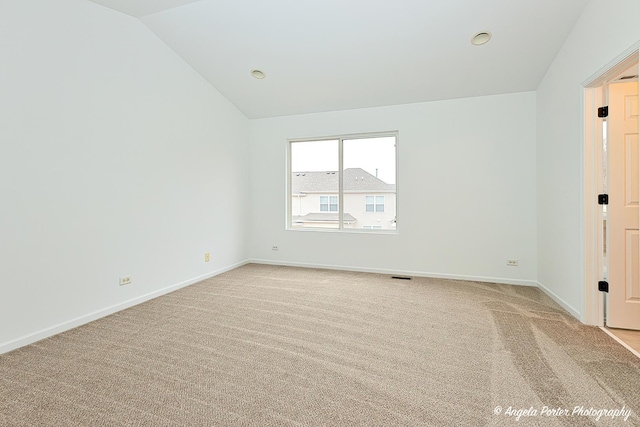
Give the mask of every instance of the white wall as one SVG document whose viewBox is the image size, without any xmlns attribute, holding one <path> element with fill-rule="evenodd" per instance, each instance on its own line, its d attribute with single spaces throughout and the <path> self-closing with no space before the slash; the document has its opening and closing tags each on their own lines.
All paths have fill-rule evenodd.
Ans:
<svg viewBox="0 0 640 427">
<path fill-rule="evenodd" d="M 248 120 L 137 20 L 83 0 L 24 0 L 0 2 L 0 145 L 0 353 L 100 315 L 148 295 L 224 269 L 246 259 L 246 216 L 249 186 L 246 160 L 248 144 Z M 119 288 L 118 277 L 131 276 L 134 284 Z M 212 253 L 212 263 L 203 263 L 205 251 Z"/>
<path fill-rule="evenodd" d="M 584 303 L 585 285 L 584 281 L 583 204 L 583 131 L 582 83 L 608 63 L 640 40 L 640 3 L 636 0 L 617 0 L 611 1 L 593 0 L 587 7 L 548 71 L 537 92 L 537 132 L 538 244 L 538 279 L 541 285 L 558 298 L 579 317 L 584 320 Z"/>
<path fill-rule="evenodd" d="M 254 260 L 287 264 L 317 265 L 378 271 L 409 272 L 415 274 L 472 278 L 510 283 L 535 284 L 537 264 L 536 256 L 535 121 L 535 92 L 514 94 L 255 120 L 251 120 L 251 193 L 252 207 L 250 255 Z M 365 234 L 285 230 L 286 181 L 286 139 L 399 130 L 398 234 Z M 506 259 L 519 259 L 520 267 L 507 267 Z M 273 245 L 280 246 L 278 251 L 271 251 Z"/>
</svg>

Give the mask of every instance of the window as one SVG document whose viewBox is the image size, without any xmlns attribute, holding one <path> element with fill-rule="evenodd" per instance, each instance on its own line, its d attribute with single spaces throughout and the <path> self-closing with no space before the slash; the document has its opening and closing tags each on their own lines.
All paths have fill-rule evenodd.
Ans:
<svg viewBox="0 0 640 427">
<path fill-rule="evenodd" d="M 366 196 L 365 201 L 366 205 L 365 208 L 366 212 L 384 212 L 384 196 Z"/>
<path fill-rule="evenodd" d="M 299 140 L 290 140 L 288 148 L 288 229 L 296 229 L 385 230 L 396 231 L 396 184 L 397 132 Z"/>
<path fill-rule="evenodd" d="M 323 212 L 337 212 L 338 210 L 338 197 L 336 196 L 320 196 L 320 211 Z"/>
</svg>

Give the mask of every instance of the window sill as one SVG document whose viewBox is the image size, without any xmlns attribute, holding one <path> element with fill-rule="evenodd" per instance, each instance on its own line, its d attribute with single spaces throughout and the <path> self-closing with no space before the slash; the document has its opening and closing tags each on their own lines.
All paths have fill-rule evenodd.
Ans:
<svg viewBox="0 0 640 427">
<path fill-rule="evenodd" d="M 309 232 L 332 233 L 361 234 L 373 234 L 394 235 L 398 234 L 398 229 L 351 229 L 345 228 L 341 229 L 333 228 L 320 228 L 322 227 L 315 228 L 311 227 L 299 228 L 287 227 L 285 231 L 300 232 Z"/>
</svg>

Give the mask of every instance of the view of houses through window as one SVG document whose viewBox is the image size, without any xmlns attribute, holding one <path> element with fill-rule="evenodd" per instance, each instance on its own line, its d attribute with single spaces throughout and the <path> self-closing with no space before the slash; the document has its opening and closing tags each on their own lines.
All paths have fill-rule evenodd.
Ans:
<svg viewBox="0 0 640 427">
<path fill-rule="evenodd" d="M 357 229 L 366 230 L 396 230 L 396 164 L 397 134 L 381 134 L 352 137 L 342 137 L 318 140 L 296 140 L 290 142 L 290 181 L 289 185 L 290 215 L 290 227 L 294 229 L 303 228 Z"/>
</svg>

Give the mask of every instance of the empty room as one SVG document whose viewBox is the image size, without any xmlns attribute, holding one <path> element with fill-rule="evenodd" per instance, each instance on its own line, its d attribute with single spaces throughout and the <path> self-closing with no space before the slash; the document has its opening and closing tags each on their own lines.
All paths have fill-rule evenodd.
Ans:
<svg viewBox="0 0 640 427">
<path fill-rule="evenodd" d="M 319 426 L 640 425 L 640 151 L 638 147 L 638 53 L 640 46 L 640 2 L 634 0 L 283 1 L 161 0 L 0 0 L 0 186 L 0 426 Z"/>
</svg>

